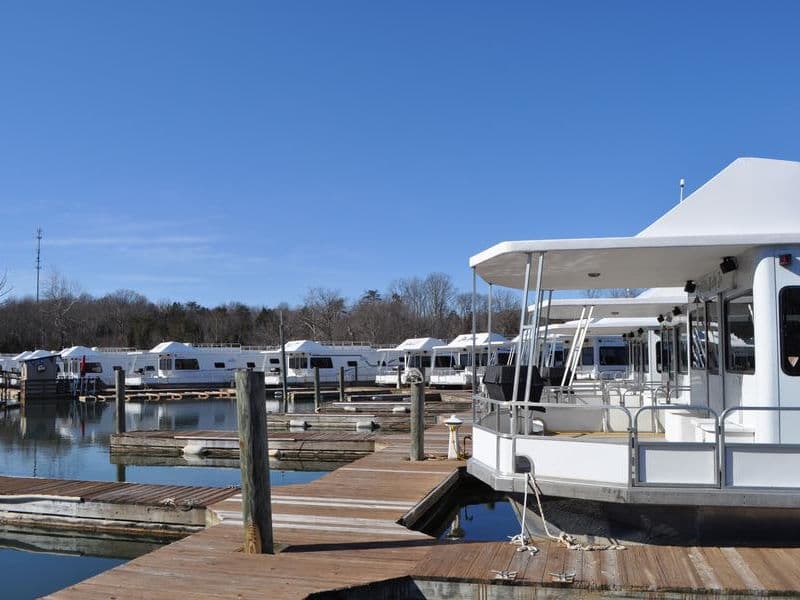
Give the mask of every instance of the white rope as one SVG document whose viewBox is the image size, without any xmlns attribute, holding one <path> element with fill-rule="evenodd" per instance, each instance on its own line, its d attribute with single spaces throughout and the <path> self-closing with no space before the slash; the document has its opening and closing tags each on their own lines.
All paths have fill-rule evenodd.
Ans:
<svg viewBox="0 0 800 600">
<path fill-rule="evenodd" d="M 530 544 L 530 538 L 526 533 L 527 498 L 528 496 L 528 487 L 526 484 L 523 494 L 523 503 L 521 519 L 521 530 L 519 534 L 510 537 L 510 543 L 518 546 L 516 552 L 528 552 L 532 555 L 535 555 L 539 551 L 537 547 Z"/>
<path fill-rule="evenodd" d="M 586 545 L 578 543 L 574 537 L 564 532 L 557 536 L 552 534 L 549 530 L 545 517 L 538 488 L 533 474 L 530 472 L 526 474 L 526 484 L 524 496 L 527 507 L 527 486 L 532 487 L 535 495 L 540 516 L 545 534 L 550 538 L 562 544 L 570 550 L 599 551 L 600 550 L 624 550 L 625 546 L 618 544 L 606 544 L 608 545 L 596 544 Z M 523 515 L 523 529 L 525 519 Z"/>
</svg>

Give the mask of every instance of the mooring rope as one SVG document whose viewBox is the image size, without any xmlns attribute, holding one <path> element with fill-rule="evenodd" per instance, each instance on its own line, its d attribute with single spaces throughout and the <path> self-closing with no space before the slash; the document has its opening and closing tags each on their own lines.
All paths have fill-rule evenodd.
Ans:
<svg viewBox="0 0 800 600">
<path fill-rule="evenodd" d="M 527 507 L 527 489 L 529 485 L 533 489 L 536 499 L 540 517 L 542 521 L 544 532 L 550 538 L 562 544 L 567 548 L 573 550 L 595 551 L 606 550 L 624 550 L 626 546 L 615 543 L 605 544 L 580 544 L 574 537 L 564 531 L 558 536 L 552 534 L 549 530 L 543 509 L 538 488 L 534 475 L 530 472 L 526 473 L 525 504 Z M 523 532 L 524 530 L 525 516 L 526 511 L 523 511 Z"/>
</svg>

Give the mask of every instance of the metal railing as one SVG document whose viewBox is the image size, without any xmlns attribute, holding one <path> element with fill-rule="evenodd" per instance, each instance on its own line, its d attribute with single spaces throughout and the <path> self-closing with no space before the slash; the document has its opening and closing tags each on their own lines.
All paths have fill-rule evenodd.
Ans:
<svg viewBox="0 0 800 600">
<path fill-rule="evenodd" d="M 776 425 L 779 437 L 777 442 L 761 442 L 751 441 L 738 443 L 726 441 L 726 424 L 733 414 L 739 412 L 761 411 L 793 413 L 800 415 L 800 407 L 774 407 L 742 406 L 729 408 L 719 414 L 710 407 L 681 404 L 656 404 L 640 406 L 633 412 L 626 406 L 602 403 L 597 405 L 576 402 L 564 395 L 561 401 L 547 402 L 520 401 L 514 402 L 496 400 L 480 394 L 473 396 L 474 425 L 511 440 L 512 456 L 516 457 L 517 438 L 542 435 L 533 432 L 532 421 L 544 412 L 541 420 L 546 420 L 547 411 L 552 409 L 584 411 L 603 411 L 602 426 L 595 432 L 588 431 L 584 439 L 574 437 L 564 438 L 547 436 L 554 443 L 592 441 L 591 433 L 602 434 L 611 411 L 619 411 L 626 415 L 627 426 L 617 433 L 627 434 L 620 439 L 627 443 L 631 487 L 679 487 L 728 489 L 747 487 L 730 483 L 732 465 L 726 451 L 727 447 L 755 452 L 762 450 L 779 452 L 795 455 L 800 463 L 800 431 L 797 435 L 798 442 L 785 443 L 780 440 L 780 426 Z M 691 483 L 671 482 L 667 484 L 646 481 L 642 477 L 640 449 L 653 449 L 710 451 L 713 455 L 713 481 L 709 483 Z M 705 431 L 713 435 L 713 441 L 669 441 L 665 439 L 645 438 L 646 433 L 658 435 L 659 421 L 656 414 L 667 411 L 681 411 L 708 415 Z M 649 416 L 649 429 L 641 427 L 640 420 Z M 795 490 L 800 486 L 800 478 L 796 483 L 782 488 Z M 782 486 L 767 486 L 766 489 L 775 489 Z M 693 426 L 700 427 L 696 421 Z"/>
</svg>

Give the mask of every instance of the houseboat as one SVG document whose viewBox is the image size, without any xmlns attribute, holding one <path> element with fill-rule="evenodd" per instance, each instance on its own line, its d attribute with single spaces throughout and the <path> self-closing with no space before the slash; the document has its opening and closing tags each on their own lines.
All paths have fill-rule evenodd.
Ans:
<svg viewBox="0 0 800 600">
<path fill-rule="evenodd" d="M 304 385 L 313 384 L 315 369 L 319 371 L 320 383 L 333 383 L 338 381 L 340 367 L 344 368 L 346 382 L 374 382 L 381 359 L 380 351 L 365 344 L 341 342 L 325 343 L 308 340 L 287 341 L 284 348 L 287 362 L 286 380 L 288 385 Z M 268 366 L 265 370 L 265 382 L 268 387 L 281 385 L 281 366 L 280 350 L 275 350 L 268 353 Z"/>
<path fill-rule="evenodd" d="M 397 346 L 384 350 L 381 354 L 381 364 L 375 378 L 375 383 L 379 385 L 404 385 L 408 383 L 408 374 L 410 369 L 416 369 L 423 375 L 425 382 L 429 382 L 434 347 L 446 345 L 445 341 L 437 338 L 426 337 L 407 339 Z"/>
<path fill-rule="evenodd" d="M 130 353 L 130 375 L 126 376 L 126 384 L 135 387 L 180 387 L 233 386 L 236 369 L 257 369 L 263 365 L 265 354 L 263 350 L 246 348 L 233 344 L 207 344 L 195 345 L 168 340 L 157 345 L 145 353 Z"/>
<path fill-rule="evenodd" d="M 496 489 L 513 493 L 518 500 L 544 494 L 543 508 L 521 512 L 528 524 L 549 523 L 551 531 L 596 538 L 662 543 L 796 543 L 800 514 L 800 215 L 795 207 L 800 193 L 800 163 L 747 158 L 734 162 L 638 235 L 628 237 L 501 242 L 469 259 L 474 274 L 493 286 L 521 289 L 526 308 L 530 297 L 537 298 L 534 311 L 521 310 L 521 329 L 538 331 L 545 322 L 541 290 L 678 286 L 688 294 L 683 304 L 675 306 L 670 324 L 661 330 L 662 357 L 668 357 L 665 379 L 675 378 L 675 390 L 637 405 L 607 395 L 594 402 L 580 402 L 568 394 L 551 393 L 560 384 L 539 376 L 541 339 L 535 335 L 527 347 L 521 336 L 516 354 L 531 358 L 516 363 L 512 373 L 474 397 L 473 453 L 467 471 Z M 667 321 L 663 312 L 646 316 Z"/>
<path fill-rule="evenodd" d="M 429 379 L 430 385 L 444 387 L 469 387 L 473 385 L 480 385 L 487 365 L 507 364 L 512 347 L 509 340 L 499 334 L 485 332 L 473 334 L 469 333 L 460 335 L 446 345 L 433 346 L 432 361 L 432 366 Z M 476 358 L 473 365 L 473 352 Z"/>
</svg>

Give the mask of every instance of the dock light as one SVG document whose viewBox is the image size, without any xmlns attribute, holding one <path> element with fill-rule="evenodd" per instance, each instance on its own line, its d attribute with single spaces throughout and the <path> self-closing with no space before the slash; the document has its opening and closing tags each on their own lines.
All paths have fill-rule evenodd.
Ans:
<svg viewBox="0 0 800 600">
<path fill-rule="evenodd" d="M 720 269 L 723 274 L 731 272 L 737 269 L 738 265 L 735 257 L 724 257 L 720 265 Z"/>
<path fill-rule="evenodd" d="M 657 322 L 659 323 L 663 323 L 664 319 L 664 316 L 661 314 L 659 314 L 657 318 Z"/>
<path fill-rule="evenodd" d="M 682 314 L 680 307 L 676 306 L 672 308 L 672 313 L 674 316 L 678 316 Z"/>
<path fill-rule="evenodd" d="M 779 265 L 783 267 L 787 267 L 791 266 L 792 260 L 792 255 L 790 254 L 782 254 L 780 255 L 779 256 Z"/>
<path fill-rule="evenodd" d="M 684 291 L 688 294 L 694 293 L 696 289 L 696 283 L 692 280 L 687 280 L 685 285 L 684 287 Z"/>
<path fill-rule="evenodd" d="M 462 454 L 458 438 L 458 430 L 464 422 L 454 414 L 444 422 L 448 426 L 449 430 L 448 453 L 448 459 L 459 459 Z"/>
</svg>

